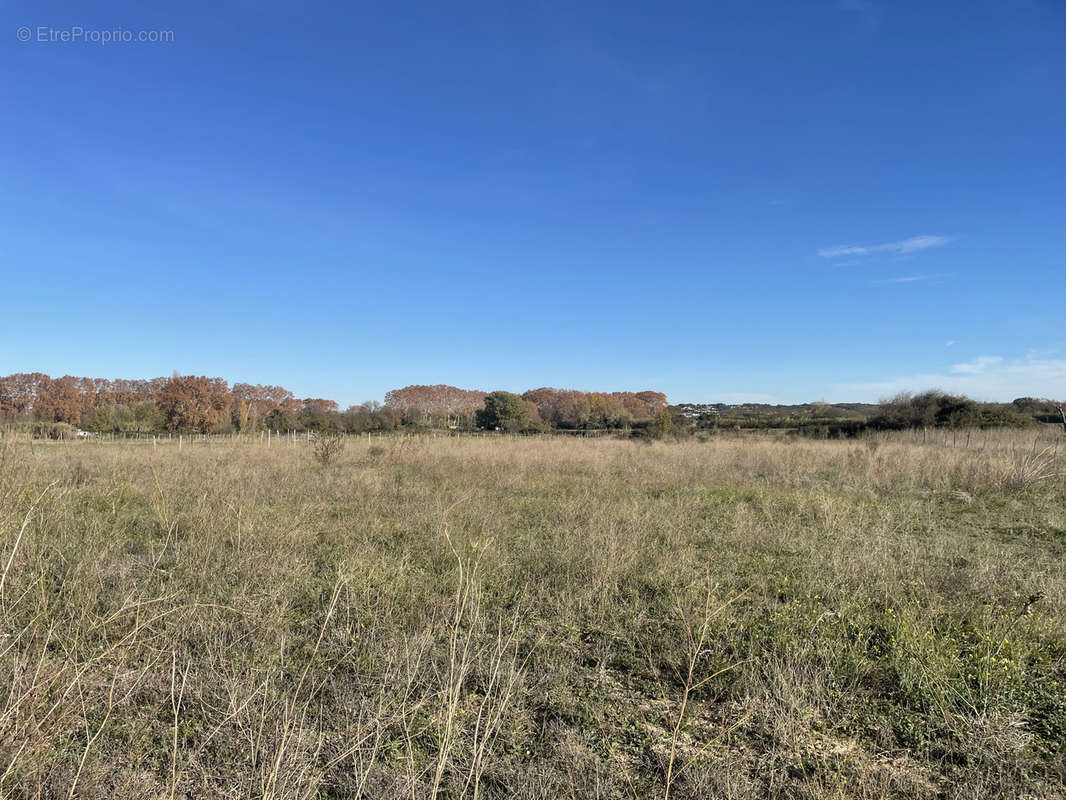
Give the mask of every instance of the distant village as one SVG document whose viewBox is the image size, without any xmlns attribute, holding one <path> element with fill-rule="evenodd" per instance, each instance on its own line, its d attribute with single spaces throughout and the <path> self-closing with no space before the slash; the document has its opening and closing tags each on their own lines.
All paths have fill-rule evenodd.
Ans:
<svg viewBox="0 0 1066 800">
<path fill-rule="evenodd" d="M 685 418 L 697 419 L 705 414 L 719 415 L 727 407 L 721 404 L 709 404 L 684 403 L 673 406 Z"/>
</svg>

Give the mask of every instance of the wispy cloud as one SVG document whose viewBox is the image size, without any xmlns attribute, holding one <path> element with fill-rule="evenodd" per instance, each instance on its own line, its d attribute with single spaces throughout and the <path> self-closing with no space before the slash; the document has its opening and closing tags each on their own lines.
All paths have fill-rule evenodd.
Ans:
<svg viewBox="0 0 1066 800">
<path fill-rule="evenodd" d="M 955 375 L 978 375 L 987 373 L 991 370 L 998 368 L 1003 364 L 1004 360 L 1001 356 L 979 356 L 971 361 L 952 365 L 950 369 L 951 373 Z"/>
<path fill-rule="evenodd" d="M 879 284 L 907 284 L 932 280 L 945 277 L 945 274 L 935 273 L 933 274 L 922 274 L 903 276 L 892 278 L 876 280 L 874 283 Z"/>
<path fill-rule="evenodd" d="M 907 238 L 896 242 L 871 245 L 839 245 L 818 250 L 818 255 L 824 258 L 855 257 L 861 257 L 880 254 L 906 255 L 926 249 L 943 246 L 953 241 L 953 237 L 933 235 L 924 235 Z"/>
<path fill-rule="evenodd" d="M 981 400 L 1006 401 L 1023 396 L 1046 397 L 1066 400 L 1066 359 L 1029 355 L 1018 358 L 1008 358 L 992 355 L 980 355 L 968 361 L 950 365 L 945 373 L 926 373 L 893 377 L 879 382 L 840 384 L 835 388 L 844 396 L 857 400 L 874 401 L 904 391 L 914 392 L 934 388 L 967 395 Z"/>
</svg>

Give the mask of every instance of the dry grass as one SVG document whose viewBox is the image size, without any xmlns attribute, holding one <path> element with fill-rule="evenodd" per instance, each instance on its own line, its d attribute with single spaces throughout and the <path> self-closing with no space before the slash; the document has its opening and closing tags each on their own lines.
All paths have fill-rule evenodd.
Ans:
<svg viewBox="0 0 1066 800">
<path fill-rule="evenodd" d="M 308 443 L 119 444 L 0 441 L 0 796 L 144 798 L 707 797 L 1063 797 L 1066 768 L 1066 581 L 1062 569 L 1066 528 L 1064 457 L 1053 436 L 975 433 L 970 441 L 887 436 L 863 443 L 724 438 L 674 444 L 545 438 L 353 440 L 327 467 L 316 463 Z"/>
</svg>

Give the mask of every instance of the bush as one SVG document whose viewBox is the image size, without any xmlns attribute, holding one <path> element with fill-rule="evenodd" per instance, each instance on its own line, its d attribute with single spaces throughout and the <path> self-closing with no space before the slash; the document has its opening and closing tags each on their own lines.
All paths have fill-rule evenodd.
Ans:
<svg viewBox="0 0 1066 800">
<path fill-rule="evenodd" d="M 316 461 L 323 466 L 328 466 L 338 458 L 343 450 L 345 445 L 345 441 L 343 436 L 338 434 L 320 434 L 315 438 L 313 446 L 313 455 Z"/>
<path fill-rule="evenodd" d="M 78 433 L 78 429 L 68 423 L 62 422 L 38 422 L 33 424 L 32 431 L 33 438 L 38 439 L 67 440 L 76 438 Z"/>
<path fill-rule="evenodd" d="M 955 396 L 936 390 L 930 390 L 917 395 L 902 393 L 891 399 L 882 403 L 880 410 L 869 421 L 871 429 L 902 430 L 912 428 L 935 427 L 964 427 L 978 424 L 980 419 L 980 407 L 975 401 L 963 396 Z"/>
<path fill-rule="evenodd" d="M 144 401 L 130 404 L 106 404 L 98 406 L 92 414 L 91 429 L 98 433 L 124 432 L 139 433 L 152 433 L 162 429 L 162 418 L 158 408 L 153 402 Z"/>
<path fill-rule="evenodd" d="M 675 428 L 673 416 L 668 407 L 663 407 L 658 413 L 656 417 L 655 424 L 659 437 L 670 435 L 674 433 Z"/>
</svg>

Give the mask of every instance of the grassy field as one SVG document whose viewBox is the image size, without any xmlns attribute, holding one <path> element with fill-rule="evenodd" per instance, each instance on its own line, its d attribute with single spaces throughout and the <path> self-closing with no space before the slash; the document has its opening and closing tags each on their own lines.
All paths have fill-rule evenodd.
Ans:
<svg viewBox="0 0 1066 800">
<path fill-rule="evenodd" d="M 1051 430 L 922 443 L 909 436 L 848 443 L 754 439 L 672 443 L 542 438 L 353 440 L 329 467 L 315 463 L 307 443 L 131 443 L 0 441 L 0 797 L 117 798 L 912 798 L 1064 797 L 1066 769 L 1066 438 Z"/>
</svg>

